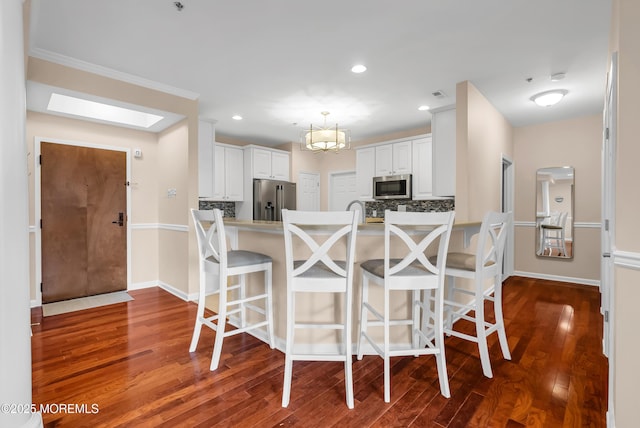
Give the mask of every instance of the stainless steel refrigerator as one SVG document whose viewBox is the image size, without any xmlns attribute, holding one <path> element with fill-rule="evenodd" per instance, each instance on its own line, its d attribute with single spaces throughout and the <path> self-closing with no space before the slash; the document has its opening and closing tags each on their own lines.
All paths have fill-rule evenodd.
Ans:
<svg viewBox="0 0 640 428">
<path fill-rule="evenodd" d="M 284 208 L 294 210 L 296 209 L 296 184 L 291 182 L 274 180 L 260 179 L 254 179 L 253 183 L 254 199 L 253 220 L 282 221 L 281 210 Z"/>
</svg>

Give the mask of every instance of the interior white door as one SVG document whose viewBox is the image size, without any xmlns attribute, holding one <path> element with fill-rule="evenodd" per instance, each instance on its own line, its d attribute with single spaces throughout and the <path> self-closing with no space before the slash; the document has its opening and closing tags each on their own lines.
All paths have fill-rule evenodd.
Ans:
<svg viewBox="0 0 640 428">
<path fill-rule="evenodd" d="M 514 168 L 513 161 L 504 155 L 502 155 L 502 212 L 514 212 Z M 503 280 L 512 275 L 514 270 L 514 230 L 513 217 L 512 222 L 509 228 L 505 247 L 503 263 Z"/>
<path fill-rule="evenodd" d="M 358 199 L 358 195 L 356 181 L 356 175 L 355 171 L 346 171 L 342 172 L 334 172 L 329 174 L 329 198 L 328 209 L 332 211 L 345 211 L 350 201 Z"/>
<path fill-rule="evenodd" d="M 320 174 L 316 173 L 312 173 L 300 172 L 298 176 L 297 194 L 297 209 L 304 211 L 320 211 Z"/>
<path fill-rule="evenodd" d="M 617 76 L 617 53 L 613 53 L 611 60 L 611 64 L 607 79 L 607 87 L 603 119 L 602 171 L 602 205 L 601 246 L 601 281 L 600 285 L 601 297 L 601 311 L 604 317 L 603 330 L 603 353 L 610 358 L 610 364 L 612 364 L 613 338 L 611 333 L 612 329 L 613 316 L 612 309 L 614 270 L 612 255 L 615 247 L 615 194 L 616 190 L 615 173 L 616 148 L 617 98 L 616 80 Z"/>
</svg>

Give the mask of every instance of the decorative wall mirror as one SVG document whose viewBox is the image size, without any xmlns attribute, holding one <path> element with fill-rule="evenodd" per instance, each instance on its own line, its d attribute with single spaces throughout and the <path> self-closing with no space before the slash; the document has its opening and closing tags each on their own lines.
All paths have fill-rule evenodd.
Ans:
<svg viewBox="0 0 640 428">
<path fill-rule="evenodd" d="M 543 257 L 573 258 L 574 250 L 573 240 L 574 196 L 574 167 L 551 167 L 537 169 L 536 181 L 536 255 Z"/>
</svg>

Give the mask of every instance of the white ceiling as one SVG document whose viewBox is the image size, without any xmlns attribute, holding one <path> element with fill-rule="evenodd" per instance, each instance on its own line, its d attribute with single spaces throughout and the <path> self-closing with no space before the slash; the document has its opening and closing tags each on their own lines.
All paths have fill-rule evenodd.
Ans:
<svg viewBox="0 0 640 428">
<path fill-rule="evenodd" d="M 200 117 L 216 121 L 216 133 L 254 143 L 272 145 L 298 140 L 301 129 L 322 122 L 321 111 L 330 111 L 329 122 L 351 129 L 353 140 L 416 128 L 430 122 L 430 113 L 416 110 L 423 103 L 435 108 L 455 103 L 455 84 L 468 79 L 515 127 L 602 112 L 605 85 L 611 0 L 403 0 L 394 2 L 379 0 L 327 0 L 320 2 L 300 0 L 182 0 L 184 8 L 178 12 L 173 0 L 32 0 L 30 52 L 35 56 L 110 72 L 135 80 L 199 95 Z M 537 107 L 530 99 L 533 94 L 555 88 L 564 88 L 570 92 L 556 107 Z M 352 74 L 349 68 L 360 62 L 369 68 L 364 74 Z M 566 79 L 552 83 L 550 74 L 566 72 Z M 442 90 L 447 96 L 437 99 L 431 93 Z M 230 118 L 237 114 L 245 117 L 241 122 Z"/>
</svg>

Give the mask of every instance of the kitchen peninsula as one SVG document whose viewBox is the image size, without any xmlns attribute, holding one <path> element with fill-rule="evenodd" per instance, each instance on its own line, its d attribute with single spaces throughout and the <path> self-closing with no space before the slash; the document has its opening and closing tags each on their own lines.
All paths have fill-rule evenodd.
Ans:
<svg viewBox="0 0 640 428">
<path fill-rule="evenodd" d="M 273 258 L 273 303 L 274 325 L 277 348 L 283 351 L 286 325 L 286 274 L 283 226 L 281 222 L 239 220 L 227 218 L 225 222 L 225 229 L 232 246 L 238 248 L 267 254 Z M 356 242 L 356 256 L 354 274 L 354 305 L 353 309 L 354 325 L 354 338 L 360 314 L 360 300 L 361 274 L 358 264 L 365 260 L 384 257 L 384 223 L 364 223 L 358 225 L 358 232 Z M 305 295 L 297 300 L 297 309 L 299 314 L 314 319 L 321 319 L 334 316 L 335 304 L 332 296 L 315 293 L 307 299 Z M 478 233 L 481 223 L 476 222 L 454 224 L 449 249 L 460 251 L 469 246 L 473 235 Z M 321 343 L 330 346 L 336 343 L 335 332 L 320 332 L 316 331 L 302 331 L 296 334 L 296 343 Z M 398 296 L 397 304 L 392 304 L 392 311 L 404 312 L 408 311 L 405 298 Z M 258 288 L 262 287 L 261 278 L 249 276 L 248 281 L 249 293 L 253 292 L 253 283 Z M 317 234 L 320 242 L 327 229 L 318 226 Z M 399 245 L 399 251 L 405 251 Z M 263 339 L 258 331 L 257 336 Z M 235 320 L 229 320 L 233 325 Z"/>
</svg>

